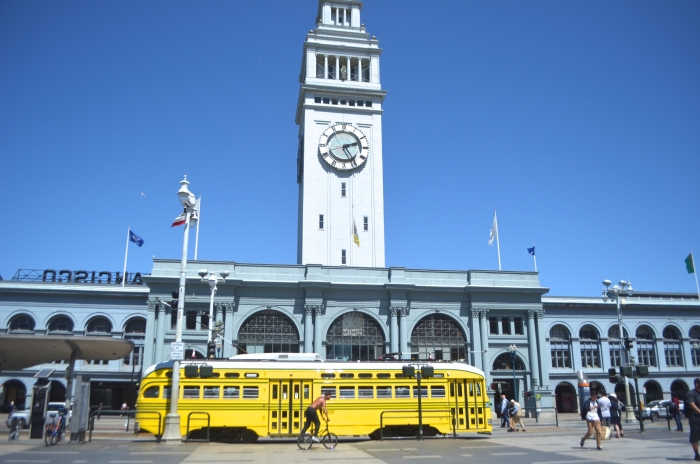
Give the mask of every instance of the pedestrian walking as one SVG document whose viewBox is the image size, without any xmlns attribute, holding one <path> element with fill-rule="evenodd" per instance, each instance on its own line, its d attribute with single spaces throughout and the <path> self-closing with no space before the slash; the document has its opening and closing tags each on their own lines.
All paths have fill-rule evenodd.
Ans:
<svg viewBox="0 0 700 464">
<path fill-rule="evenodd" d="M 128 411 L 128 406 L 126 402 L 124 402 L 121 407 L 121 411 L 124 412 L 124 411 Z M 119 415 L 122 416 L 123 416 L 123 414 Z"/>
<path fill-rule="evenodd" d="M 14 401 L 11 401 L 8 408 L 8 422 L 10 420 L 15 409 Z"/>
<path fill-rule="evenodd" d="M 624 435 L 621 424 L 621 412 L 624 406 L 618 399 L 616 393 L 612 393 L 608 396 L 611 403 L 610 412 L 610 422 L 616 433 L 616 437 L 619 438 L 623 437 Z"/>
<path fill-rule="evenodd" d="M 671 402 L 669 405 L 669 413 L 672 414 L 676 423 L 676 431 L 683 432 L 683 427 L 680 415 L 680 401 L 677 394 L 673 392 Z"/>
<path fill-rule="evenodd" d="M 603 391 L 598 394 L 598 402 L 601 421 L 601 427 L 604 431 L 604 439 L 608 439 L 611 435 L 610 431 L 611 419 L 611 401 L 607 397 L 604 391 Z"/>
<path fill-rule="evenodd" d="M 580 441 L 580 446 L 583 447 L 585 440 L 595 433 L 597 449 L 602 450 L 601 440 L 604 435 L 601 426 L 600 418 L 598 414 L 599 405 L 592 395 L 588 403 L 588 411 L 586 415 L 587 428 L 587 432 Z"/>
<path fill-rule="evenodd" d="M 517 431 L 517 425 L 519 424 L 523 432 L 527 431 L 522 421 L 522 408 L 520 404 L 513 399 L 510 401 L 511 411 L 510 409 L 511 422 L 511 426 L 507 431 L 512 432 Z"/>
<path fill-rule="evenodd" d="M 689 420 L 690 430 L 690 435 L 689 440 L 694 451 L 695 455 L 694 459 L 700 462 L 700 455 L 698 452 L 698 442 L 700 439 L 700 378 L 694 378 L 694 389 L 689 392 L 686 398 L 685 405 L 685 413 Z"/>
<path fill-rule="evenodd" d="M 508 411 L 509 409 L 509 403 L 504 393 L 501 396 L 500 410 L 501 418 L 501 427 L 504 428 L 508 425 L 509 426 L 510 424 Z"/>
</svg>

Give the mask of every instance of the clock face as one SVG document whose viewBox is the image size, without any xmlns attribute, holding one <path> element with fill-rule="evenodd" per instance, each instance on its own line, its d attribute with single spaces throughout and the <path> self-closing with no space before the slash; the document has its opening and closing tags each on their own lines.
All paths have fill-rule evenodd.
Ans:
<svg viewBox="0 0 700 464">
<path fill-rule="evenodd" d="M 338 123 L 327 128 L 320 137 L 319 146 L 320 154 L 327 163 L 336 169 L 341 170 L 351 170 L 359 167 L 365 162 L 369 154 L 369 145 L 367 137 L 357 128 L 351 124 L 343 123 Z"/>
</svg>

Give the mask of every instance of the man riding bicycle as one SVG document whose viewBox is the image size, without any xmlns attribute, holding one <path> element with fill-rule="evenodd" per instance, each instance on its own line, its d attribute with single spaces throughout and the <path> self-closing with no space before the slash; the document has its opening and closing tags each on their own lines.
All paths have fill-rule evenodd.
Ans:
<svg viewBox="0 0 700 464">
<path fill-rule="evenodd" d="M 320 429 L 320 421 L 318 415 L 319 409 L 325 417 L 326 421 L 329 422 L 329 418 L 326 403 L 331 397 L 331 391 L 326 391 L 323 395 L 319 397 L 306 409 L 305 414 L 306 421 L 303 429 L 301 433 L 304 434 L 313 422 L 314 426 L 314 431 L 312 436 L 312 440 L 318 443 L 319 441 L 317 435 Z"/>
</svg>

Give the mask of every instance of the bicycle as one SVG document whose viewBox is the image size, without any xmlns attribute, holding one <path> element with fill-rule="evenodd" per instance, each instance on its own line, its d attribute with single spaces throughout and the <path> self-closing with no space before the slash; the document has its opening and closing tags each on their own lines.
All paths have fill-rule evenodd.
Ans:
<svg viewBox="0 0 700 464">
<path fill-rule="evenodd" d="M 328 423 L 329 422 L 325 421 L 325 429 L 318 434 L 321 442 L 326 449 L 333 449 L 337 446 L 338 442 L 338 437 L 334 434 L 329 431 Z M 306 433 L 299 435 L 297 442 L 299 448 L 303 450 L 307 450 L 311 448 L 314 443 L 312 435 Z"/>
<path fill-rule="evenodd" d="M 47 425 L 45 429 L 45 438 L 46 446 L 50 446 L 54 445 L 63 439 L 65 435 L 65 420 L 64 415 L 59 413 L 53 417 L 53 422 Z M 58 415 L 58 423 L 55 421 Z"/>
</svg>

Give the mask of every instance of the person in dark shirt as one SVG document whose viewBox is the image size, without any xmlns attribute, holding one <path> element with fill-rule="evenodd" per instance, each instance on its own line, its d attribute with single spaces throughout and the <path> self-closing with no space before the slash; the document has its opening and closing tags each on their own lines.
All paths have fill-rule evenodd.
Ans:
<svg viewBox="0 0 700 464">
<path fill-rule="evenodd" d="M 685 404 L 685 412 L 689 420 L 690 430 L 690 435 L 689 440 L 694 451 L 695 455 L 695 461 L 700 461 L 700 455 L 698 452 L 698 441 L 700 441 L 700 378 L 694 378 L 694 385 L 695 388 L 688 393 Z"/>
</svg>

